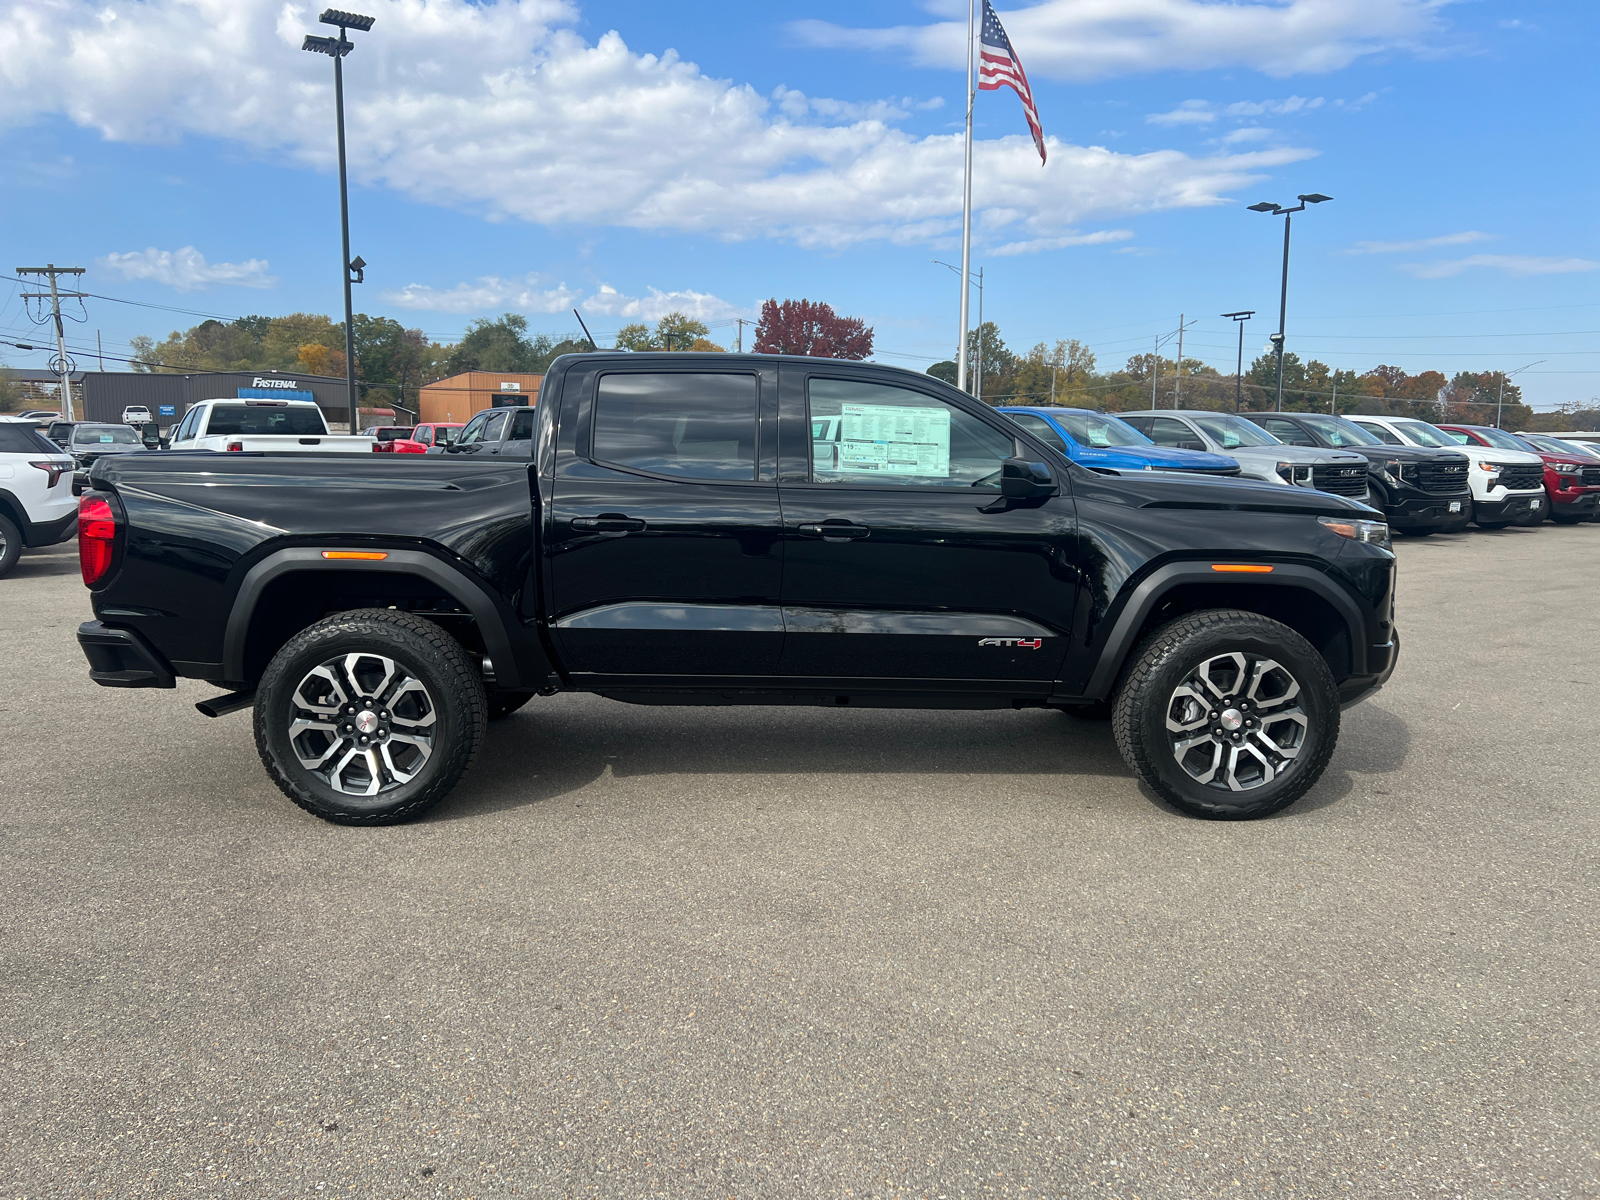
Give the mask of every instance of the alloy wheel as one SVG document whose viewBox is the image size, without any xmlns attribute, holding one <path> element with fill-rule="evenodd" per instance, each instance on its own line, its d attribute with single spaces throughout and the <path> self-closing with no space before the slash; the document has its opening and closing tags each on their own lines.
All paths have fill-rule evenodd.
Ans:
<svg viewBox="0 0 1600 1200">
<path fill-rule="evenodd" d="M 373 796 L 398 788 L 414 779 L 433 754 L 438 710 L 424 683 L 394 659 L 376 654 L 355 652 L 329 660 L 308 671 L 291 694 L 288 716 L 289 744 L 301 765 L 337 792 L 357 796 Z"/>
<path fill-rule="evenodd" d="M 1266 785 L 1292 767 L 1309 733 L 1308 717 L 1298 702 L 1300 683 L 1275 659 L 1234 650 L 1202 660 L 1172 692 L 1164 717 L 1172 752 L 1180 767 L 1198 783 L 1221 790 L 1246 791 Z"/>
</svg>

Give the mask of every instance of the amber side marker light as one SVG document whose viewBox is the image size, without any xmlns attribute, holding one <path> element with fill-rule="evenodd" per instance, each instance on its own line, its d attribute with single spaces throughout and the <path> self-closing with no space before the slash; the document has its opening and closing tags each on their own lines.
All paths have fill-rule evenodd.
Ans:
<svg viewBox="0 0 1600 1200">
<path fill-rule="evenodd" d="M 1219 572 L 1248 573 L 1271 573 L 1274 569 L 1272 565 L 1256 564 L 1213 564 L 1211 570 Z"/>
<path fill-rule="evenodd" d="M 329 560 L 359 560 L 374 561 L 383 560 L 388 557 L 387 552 L 369 551 L 336 551 L 326 550 L 321 552 L 321 558 Z"/>
</svg>

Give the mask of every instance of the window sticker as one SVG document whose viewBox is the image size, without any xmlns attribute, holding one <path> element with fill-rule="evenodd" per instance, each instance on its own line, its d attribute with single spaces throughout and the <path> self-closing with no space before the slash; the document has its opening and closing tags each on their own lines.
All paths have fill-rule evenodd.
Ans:
<svg viewBox="0 0 1600 1200">
<path fill-rule="evenodd" d="M 845 403 L 841 405 L 841 423 L 837 471 L 859 475 L 909 475 L 939 478 L 950 477 L 951 418 L 947 408 Z"/>
</svg>

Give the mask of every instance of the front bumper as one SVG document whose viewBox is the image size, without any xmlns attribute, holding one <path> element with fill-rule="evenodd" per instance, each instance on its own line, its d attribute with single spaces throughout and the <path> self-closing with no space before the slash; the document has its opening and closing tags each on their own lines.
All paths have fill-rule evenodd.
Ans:
<svg viewBox="0 0 1600 1200">
<path fill-rule="evenodd" d="M 1463 524 L 1470 520 L 1472 512 L 1470 494 L 1464 493 L 1458 496 L 1436 496 L 1414 495 L 1393 499 L 1384 510 L 1389 523 L 1400 528 L 1441 528 Z"/>
<path fill-rule="evenodd" d="M 1563 516 L 1586 516 L 1595 512 L 1600 500 L 1600 491 L 1593 490 L 1583 491 L 1573 490 L 1551 490 L 1550 496 L 1554 509 L 1559 510 Z"/>
<path fill-rule="evenodd" d="M 1542 490 L 1538 492 L 1512 493 L 1499 500 L 1475 500 L 1473 504 L 1474 514 L 1477 519 L 1493 521 L 1504 520 L 1508 521 L 1531 516 L 1542 508 L 1545 498 Z"/>
<path fill-rule="evenodd" d="M 175 688 L 174 672 L 159 653 L 140 635 L 132 630 L 109 628 L 99 621 L 90 621 L 79 625 L 77 639 L 89 662 L 91 680 L 103 686 L 126 688 Z"/>
<path fill-rule="evenodd" d="M 1367 667 L 1374 673 L 1349 677 L 1339 685 L 1338 693 L 1341 709 L 1347 709 L 1376 693 L 1391 677 L 1397 664 L 1400 647 L 1400 636 L 1397 630 L 1393 630 L 1391 642 L 1380 645 L 1368 645 Z"/>
</svg>

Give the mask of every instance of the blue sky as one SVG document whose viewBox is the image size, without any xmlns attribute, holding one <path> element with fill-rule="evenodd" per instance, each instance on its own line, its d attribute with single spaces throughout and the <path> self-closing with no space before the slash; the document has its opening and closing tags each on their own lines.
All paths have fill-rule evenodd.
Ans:
<svg viewBox="0 0 1600 1200">
<path fill-rule="evenodd" d="M 1600 251 L 1594 230 L 1593 6 L 1576 4 L 1389 0 L 1051 0 L 999 11 L 1031 76 L 1052 159 L 1041 169 L 1013 94 L 979 95 L 976 264 L 986 269 L 986 310 L 1012 347 L 1076 336 L 1112 367 L 1193 317 L 1185 352 L 1231 372 L 1235 341 L 1220 312 L 1256 308 L 1245 351 L 1258 354 L 1275 325 L 1282 222 L 1243 207 L 1318 190 L 1336 198 L 1295 221 L 1288 348 L 1344 368 L 1514 369 L 1539 407 L 1600 395 Z M 954 350 L 957 280 L 928 260 L 958 257 L 962 4 L 820 3 L 802 7 L 547 0 L 366 0 L 379 22 L 347 61 L 353 158 L 353 249 L 371 264 L 356 305 L 453 340 L 472 318 L 519 309 L 536 329 L 568 333 L 575 303 L 598 334 L 675 307 L 699 313 L 728 345 L 767 296 L 820 298 L 875 325 L 881 360 L 918 368 Z M 318 9 L 259 0 L 65 0 L 50 8 L 0 2 L 0 137 L 9 185 L 0 196 L 9 266 L 49 261 L 86 266 L 85 291 L 221 315 L 338 310 L 337 192 L 332 163 L 331 62 L 296 48 Z M 73 342 L 122 354 L 133 334 L 163 335 L 196 317 L 95 299 Z M 9 280 L 0 280 L 0 337 L 37 338 Z M 42 366 L 44 357 L 0 347 L 11 366 Z"/>
</svg>

